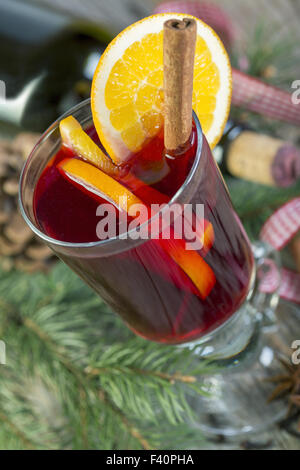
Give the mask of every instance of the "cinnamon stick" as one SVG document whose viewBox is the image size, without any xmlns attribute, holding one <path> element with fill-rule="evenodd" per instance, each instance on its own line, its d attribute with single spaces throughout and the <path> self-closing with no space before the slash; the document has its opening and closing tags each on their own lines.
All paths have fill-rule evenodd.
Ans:
<svg viewBox="0 0 300 470">
<path fill-rule="evenodd" d="M 164 65 L 164 142 L 167 153 L 175 156 L 181 153 L 184 149 L 190 137 L 192 128 L 192 104 L 193 82 L 194 63 L 197 32 L 197 25 L 194 19 L 185 18 L 181 21 L 176 19 L 170 19 L 164 23 L 163 59 Z"/>
</svg>

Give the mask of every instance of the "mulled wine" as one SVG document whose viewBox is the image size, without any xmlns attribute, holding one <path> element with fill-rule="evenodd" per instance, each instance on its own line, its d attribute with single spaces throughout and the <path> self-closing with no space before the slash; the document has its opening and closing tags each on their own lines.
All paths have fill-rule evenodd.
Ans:
<svg viewBox="0 0 300 470">
<path fill-rule="evenodd" d="M 183 270 L 170 254 L 162 241 L 154 239 L 144 240 L 121 251 L 103 256 L 90 256 L 60 257 L 92 287 L 123 319 L 134 332 L 147 339 L 171 344 L 192 341 L 217 328 L 232 316 L 243 302 L 248 294 L 253 268 L 253 259 L 249 243 L 231 203 L 221 175 L 204 137 L 199 162 L 195 161 L 199 145 L 197 131 L 194 125 L 190 143 L 185 152 L 175 159 L 164 155 L 164 142 L 162 133 L 150 141 L 141 151 L 126 162 L 118 173 L 118 181 L 136 195 L 147 205 L 169 201 L 183 187 L 188 184 L 188 179 L 194 170 L 193 178 L 198 177 L 192 198 L 186 201 L 194 206 L 203 203 L 205 223 L 212 227 L 213 237 L 208 247 L 204 245 L 197 253 L 209 271 L 203 270 L 204 277 L 213 272 L 213 282 L 206 293 L 200 295 L 187 270 Z M 67 159 L 81 159 L 66 146 L 62 146 L 45 167 L 36 184 L 33 203 L 36 222 L 42 232 L 54 239 L 75 244 L 94 242 L 104 243 L 98 237 L 96 229 L 100 219 L 97 215 L 97 208 L 108 200 L 67 178 L 60 170 L 60 164 Z M 162 168 L 162 162 L 168 169 L 156 181 L 154 168 Z M 89 127 L 86 131 L 100 146 L 94 127 Z"/>
</svg>

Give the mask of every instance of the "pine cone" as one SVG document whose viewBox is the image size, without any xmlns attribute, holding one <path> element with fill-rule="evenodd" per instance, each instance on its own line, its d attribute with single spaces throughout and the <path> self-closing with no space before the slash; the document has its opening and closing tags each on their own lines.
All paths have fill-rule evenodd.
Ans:
<svg viewBox="0 0 300 470">
<path fill-rule="evenodd" d="M 48 247 L 37 238 L 26 224 L 19 211 L 18 204 L 18 188 L 20 173 L 25 159 L 33 147 L 39 137 L 37 134 L 25 133 L 21 133 L 12 141 L 4 140 L 0 140 L 0 264 L 2 269 L 9 270 L 13 268 L 28 272 L 32 272 L 40 270 L 47 270 L 56 258 Z"/>
</svg>

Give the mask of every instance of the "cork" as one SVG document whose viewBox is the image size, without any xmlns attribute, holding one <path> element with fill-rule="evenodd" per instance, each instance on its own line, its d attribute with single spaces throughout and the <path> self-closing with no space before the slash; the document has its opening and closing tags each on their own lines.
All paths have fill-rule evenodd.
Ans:
<svg viewBox="0 0 300 470">
<path fill-rule="evenodd" d="M 288 187 L 295 183 L 300 177 L 300 150 L 290 143 L 284 143 L 278 150 L 275 156 L 273 161 L 271 170 L 273 178 L 277 186 L 282 187 Z"/>
<path fill-rule="evenodd" d="M 300 152 L 296 147 L 280 139 L 250 131 L 243 131 L 230 145 L 228 151 L 226 164 L 229 172 L 235 176 L 243 179 L 271 186 L 287 187 L 295 183 L 300 176 Z"/>
</svg>

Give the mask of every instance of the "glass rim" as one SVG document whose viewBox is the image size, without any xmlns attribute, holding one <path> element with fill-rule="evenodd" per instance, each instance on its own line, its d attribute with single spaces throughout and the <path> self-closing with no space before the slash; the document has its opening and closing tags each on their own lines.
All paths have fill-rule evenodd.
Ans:
<svg viewBox="0 0 300 470">
<path fill-rule="evenodd" d="M 85 249 L 112 245 L 123 240 L 131 239 L 130 234 L 137 233 L 137 230 L 141 231 L 145 227 L 150 224 L 167 211 L 171 205 L 175 203 L 180 196 L 191 181 L 200 161 L 203 145 L 203 134 L 200 122 L 196 113 L 193 110 L 193 118 L 196 126 L 197 146 L 194 161 L 191 169 L 184 182 L 170 200 L 160 211 L 138 227 L 122 233 L 116 236 L 102 240 L 90 242 L 83 242 L 77 243 L 64 241 L 53 238 L 42 231 L 33 223 L 27 214 L 22 199 L 22 191 L 25 175 L 29 164 L 35 153 L 59 125 L 59 121 L 90 104 L 90 97 L 73 107 L 62 115 L 47 128 L 33 148 L 26 160 L 21 171 L 19 182 L 19 194 L 18 198 L 20 211 L 22 216 L 27 224 L 34 233 L 45 242 L 59 247 L 68 248 L 79 248 Z M 140 243 L 149 241 L 152 238 L 142 239 L 133 239 L 133 240 Z"/>
</svg>

